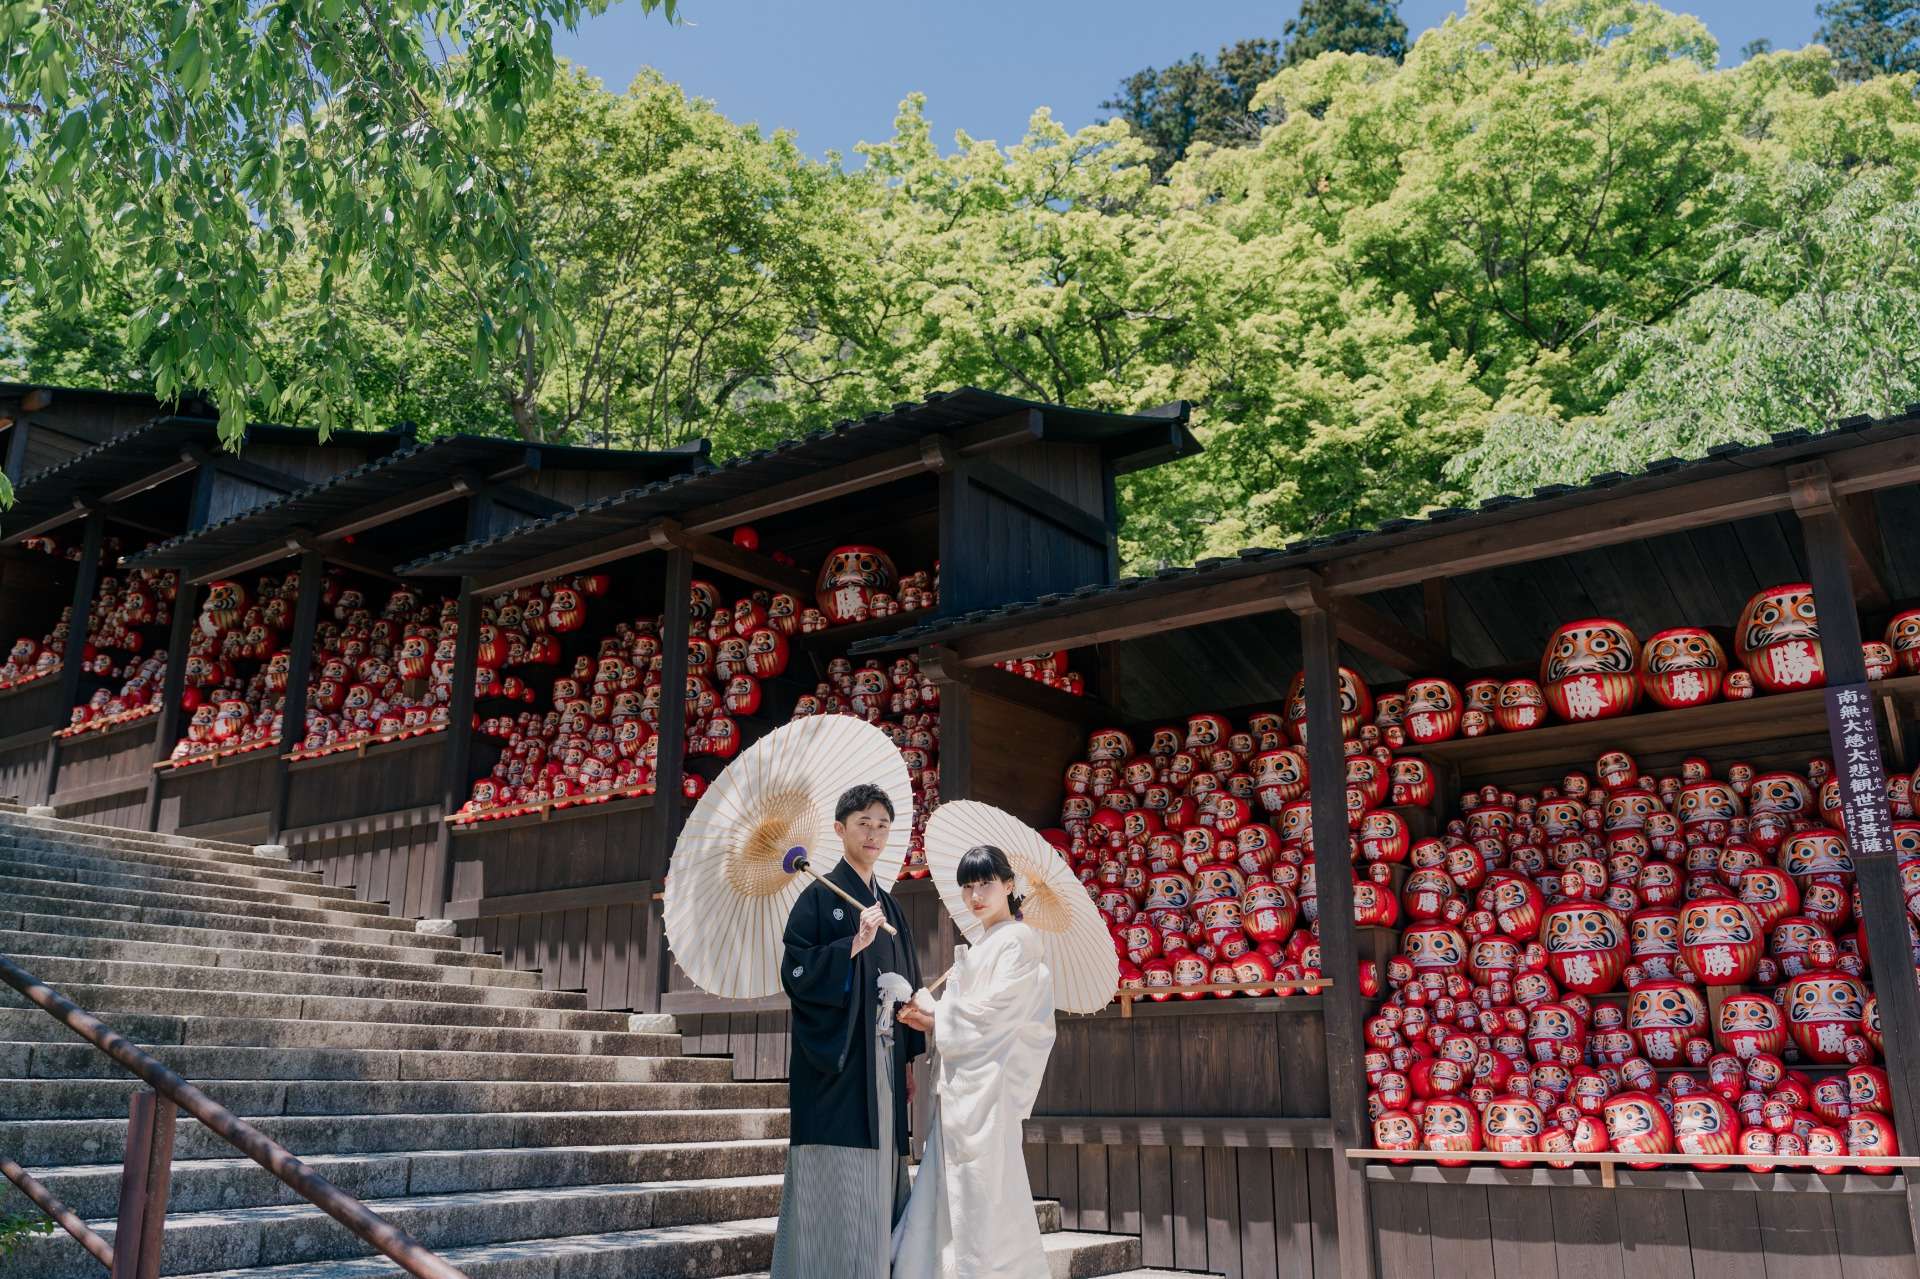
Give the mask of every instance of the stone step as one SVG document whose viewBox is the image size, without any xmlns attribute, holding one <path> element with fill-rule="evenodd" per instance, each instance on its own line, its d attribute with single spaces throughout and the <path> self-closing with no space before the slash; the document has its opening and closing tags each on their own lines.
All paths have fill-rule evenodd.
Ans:
<svg viewBox="0 0 1920 1279">
<path fill-rule="evenodd" d="M 33 858 L 0 851 L 0 879 L 54 882 L 126 891 L 184 895 L 196 900 L 217 899 L 227 908 L 245 913 L 257 908 L 287 908 L 336 912 L 368 917 L 391 918 L 384 904 L 360 901 L 350 894 L 331 896 L 340 891 L 323 885 L 324 893 L 309 892 L 306 886 L 270 886 L 246 876 L 222 876 L 209 879 L 113 859 L 52 855 Z"/>
<path fill-rule="evenodd" d="M 145 1013 L 168 1008 L 190 1008 L 197 1014 L 212 1017 L 376 1022 L 442 1026 L 624 1031 L 628 1023 L 628 1014 L 555 1008 L 317 995 L 298 996 L 226 991 L 195 991 L 188 998 L 177 988 L 66 982 L 58 985 L 71 1000 L 110 1023 L 121 1013 Z M 26 1001 L 9 987 L 0 984 L 0 1007 L 27 1007 Z"/>
<path fill-rule="evenodd" d="M 268 971 L 393 982 L 438 983 L 533 990 L 540 989 L 540 976 L 534 972 L 381 960 L 293 954 L 247 946 L 217 947 L 81 936 L 25 929 L 5 935 L 4 943 L 12 953 L 157 965 L 220 968 L 238 971 Z"/>
<path fill-rule="evenodd" d="M 392 981 L 362 977 L 337 977 L 309 973 L 55 956 L 39 954 L 27 948 L 13 949 L 12 939 L 2 939 L 8 946 L 7 952 L 18 964 L 51 985 L 149 986 L 177 991 L 220 992 L 280 996 L 326 995 L 335 997 L 430 1001 L 450 1006 L 464 1004 L 574 1010 L 585 1009 L 584 993 L 422 981 Z M 161 1007 L 176 1007 L 185 1003 L 176 996 Z"/>
<path fill-rule="evenodd" d="M 282 921 L 414 935 L 414 921 L 388 916 L 381 907 L 369 912 L 369 903 L 339 902 L 336 909 L 250 901 L 228 901 L 225 897 L 88 884 L 39 875 L 28 877 L 0 873 L 0 900 L 14 909 L 30 909 L 17 901 L 5 902 L 10 898 L 49 898 L 111 906 L 127 906 L 208 916 L 218 913 L 223 918 L 258 921 Z"/>
<path fill-rule="evenodd" d="M 456 1150 L 309 1156 L 304 1161 L 338 1188 L 361 1200 L 397 1199 L 410 1196 L 781 1175 L 787 1142 L 775 1139 Z M 305 1203 L 298 1194 L 251 1160 L 237 1157 L 174 1162 L 168 1212 L 178 1214 Z M 28 1168 L 74 1211 L 87 1218 L 111 1219 L 116 1215 L 121 1171 L 117 1165 L 95 1164 Z M 0 1182 L 0 1216 L 33 1212 L 32 1205 L 6 1182 Z"/>
<path fill-rule="evenodd" d="M 615 1082 L 620 1083 L 731 1082 L 732 1062 L 718 1057 L 599 1055 L 413 1050 L 160 1045 L 149 1048 L 151 1055 L 187 1079 L 380 1082 Z M 89 1043 L 0 1043 L 0 1078 L 20 1080 L 123 1079 L 127 1071 Z"/>
<path fill-rule="evenodd" d="M 144 1046 L 176 1045 L 290 1048 L 425 1050 L 447 1052 L 515 1053 L 554 1053 L 662 1057 L 680 1056 L 684 1044 L 677 1033 L 472 1028 L 453 1026 L 413 1026 L 390 1023 L 298 1021 L 261 1018 L 173 1017 L 116 1013 L 110 1025 Z M 39 1009 L 0 1007 L 0 1042 L 80 1043 L 71 1031 Z"/>
<path fill-rule="evenodd" d="M 775 1175 L 420 1195 L 367 1201 L 367 1207 L 435 1252 L 485 1245 L 769 1216 L 777 1211 L 782 1177 Z M 258 1268 L 370 1256 L 371 1248 L 305 1201 L 294 1205 L 175 1214 L 167 1218 L 160 1272 L 166 1275 L 192 1274 L 222 1268 Z M 8 1265 L 38 1279 L 98 1279 L 98 1263 L 64 1237 L 43 1236 L 24 1239 Z M 89 1224 L 111 1241 L 112 1221 L 101 1219 Z"/>
<path fill-rule="evenodd" d="M 204 855 L 189 850 L 154 848 L 118 848 L 79 838 L 0 833 L 0 856 L 30 860 L 60 858 L 140 868 L 140 873 L 211 882 L 232 881 L 261 884 L 328 897 L 350 895 L 352 891 L 327 884 L 318 872 L 295 870 L 288 863 L 241 854 Z"/>
<path fill-rule="evenodd" d="M 55 933 L 67 936 L 157 943 L 227 950 L 240 949 L 294 956 L 368 960 L 387 963 L 506 971 L 501 956 L 477 951 L 427 949 L 404 944 L 381 945 L 215 928 L 196 928 L 128 922 L 120 919 L 32 913 L 7 909 L 0 904 L 0 938 L 13 933 Z"/>
<path fill-rule="evenodd" d="M 156 905 L 138 902 L 109 902 L 61 894 L 61 885 L 51 884 L 34 891 L 0 889 L 0 916 L 12 912 L 69 918 L 229 932 L 247 936 L 269 936 L 435 952 L 435 958 L 459 951 L 462 943 L 458 938 L 416 933 L 408 921 L 387 920 L 366 926 L 265 917 L 221 911 L 202 901 L 186 906 L 175 904 Z M 407 922 L 406 930 L 396 926 Z"/>
<path fill-rule="evenodd" d="M 102 842 L 153 845 L 201 850 L 212 853 L 251 854 L 252 846 L 248 844 L 168 833 L 140 831 L 129 828 L 65 819 L 26 816 L 24 808 L 16 808 L 0 819 L 0 825 L 15 829 L 50 831 L 82 835 Z"/>
<path fill-rule="evenodd" d="M 751 1108 L 785 1105 L 785 1084 L 717 1082 L 425 1081 L 273 1081 L 206 1078 L 193 1081 L 232 1112 L 244 1117 L 259 1115 L 372 1115 L 438 1113 L 497 1113 L 514 1111 Z M 0 1079 L 0 1119 L 126 1117 L 129 1096 L 144 1085 L 131 1079 Z"/>
<path fill-rule="evenodd" d="M 354 1115 L 248 1117 L 250 1124 L 301 1156 L 559 1146 L 785 1139 L 790 1118 L 785 1108 L 718 1108 L 705 1110 L 529 1111 L 506 1114 L 392 1114 L 370 1123 Z M 113 1118 L 0 1121 L 0 1149 L 28 1167 L 102 1163 L 118 1168 L 125 1150 L 126 1115 Z M 176 1129 L 176 1157 L 182 1160 L 227 1158 L 235 1154 L 230 1144 L 184 1115 Z"/>
<path fill-rule="evenodd" d="M 717 1276 L 765 1279 L 778 1219 L 764 1218 L 580 1235 L 442 1250 L 441 1257 L 473 1279 L 710 1279 Z M 1124 1274 L 1156 1277 L 1174 1272 L 1138 1271 L 1139 1241 L 1133 1237 L 1061 1232 L 1042 1236 L 1052 1279 L 1090 1279 L 1094 1276 Z M 199 1279 L 391 1279 L 405 1273 L 381 1256 L 347 1260 L 212 1272 Z M 1188 1274 L 1181 1279 L 1206 1279 Z"/>
</svg>

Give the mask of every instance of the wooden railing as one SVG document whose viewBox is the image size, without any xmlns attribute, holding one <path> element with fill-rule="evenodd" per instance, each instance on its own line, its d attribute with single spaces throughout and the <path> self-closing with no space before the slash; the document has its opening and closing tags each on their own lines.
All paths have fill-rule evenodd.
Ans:
<svg viewBox="0 0 1920 1279">
<path fill-rule="evenodd" d="M 0 955 L 0 979 L 149 1086 L 132 1099 L 115 1239 L 110 1245 L 16 1163 L 0 1159 L 2 1173 L 107 1268 L 113 1279 L 156 1279 L 160 1272 L 162 1240 L 172 1165 L 174 1120 L 181 1109 L 416 1279 L 466 1279 L 466 1275 L 317 1173 L 300 1159 L 5 955 Z"/>
</svg>

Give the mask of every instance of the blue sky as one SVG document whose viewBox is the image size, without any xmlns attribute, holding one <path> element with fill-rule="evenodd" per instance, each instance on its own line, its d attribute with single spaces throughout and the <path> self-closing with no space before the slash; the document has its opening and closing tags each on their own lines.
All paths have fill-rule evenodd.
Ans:
<svg viewBox="0 0 1920 1279">
<path fill-rule="evenodd" d="M 1103 117 L 1098 108 L 1125 74 L 1250 36 L 1277 36 L 1296 4 L 1225 0 L 681 0 L 682 25 L 670 26 L 632 1 L 615 5 L 560 41 L 561 52 L 619 90 L 646 64 L 698 95 L 712 99 L 732 119 L 795 130 L 802 148 L 814 155 L 889 136 L 896 105 L 911 90 L 926 92 L 936 138 L 945 146 L 957 128 L 1005 143 L 1018 138 L 1033 107 L 1046 104 L 1071 128 Z M 1813 0 L 1698 0 L 1676 5 L 1699 15 L 1720 43 L 1723 63 L 1754 37 L 1769 37 L 1782 49 L 1805 44 L 1817 24 Z M 1461 0 L 1402 0 L 1402 15 L 1413 33 L 1439 23 Z"/>
</svg>

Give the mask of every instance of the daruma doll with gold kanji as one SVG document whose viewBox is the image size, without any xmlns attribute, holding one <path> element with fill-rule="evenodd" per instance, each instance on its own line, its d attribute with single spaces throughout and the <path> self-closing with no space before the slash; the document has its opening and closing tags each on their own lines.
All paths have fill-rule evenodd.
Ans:
<svg viewBox="0 0 1920 1279">
<path fill-rule="evenodd" d="M 1649 699 L 1664 708 L 1690 707 L 1717 700 L 1721 692 L 1728 666 L 1724 651 L 1716 638 L 1706 630 L 1695 627 L 1681 627 L 1658 632 L 1647 641 L 1641 653 L 1641 684 Z"/>
<path fill-rule="evenodd" d="M 1819 687 L 1825 685 L 1824 659 L 1820 643 L 1814 595 L 1811 585 L 1803 582 L 1773 586 L 1754 595 L 1745 606 L 1735 630 L 1735 654 L 1759 687 L 1772 693 Z"/>
<path fill-rule="evenodd" d="M 1638 661 L 1640 646 L 1632 631 L 1620 622 L 1608 619 L 1588 619 L 1563 625 L 1551 634 L 1542 660 L 1540 678 L 1548 704 L 1560 718 L 1571 721 L 1597 720 L 1620 715 L 1632 709 L 1639 695 Z"/>
<path fill-rule="evenodd" d="M 1758 916 L 1749 905 L 1729 897 L 1706 897 L 1689 902 L 1681 911 L 1681 952 L 1689 968 L 1708 985 L 1739 985 L 1751 979 L 1764 950 L 1764 937 Z"/>
<path fill-rule="evenodd" d="M 1796 977 L 1787 984 L 1785 1001 L 1789 1033 L 1805 1058 L 1819 1064 L 1836 1064 L 1846 1060 L 1845 1039 L 1860 1033 L 1865 1012 L 1866 992 L 1859 981 L 1838 972 L 1820 972 Z"/>
<path fill-rule="evenodd" d="M 1342 665 L 1338 669 L 1337 678 L 1341 716 L 1341 730 L 1343 738 L 1356 737 L 1362 724 L 1373 720 L 1374 702 L 1370 689 L 1359 673 Z M 1307 709 L 1305 690 L 1305 671 L 1296 673 L 1290 683 L 1284 705 L 1285 719 L 1295 738 L 1301 745 L 1306 743 Z"/>
<path fill-rule="evenodd" d="M 1545 947 L 1548 970 L 1567 992 L 1592 995 L 1612 990 L 1619 981 L 1629 958 L 1629 940 L 1626 926 L 1614 910 L 1591 901 L 1568 901 L 1547 908 L 1542 917 L 1540 935 Z"/>
</svg>

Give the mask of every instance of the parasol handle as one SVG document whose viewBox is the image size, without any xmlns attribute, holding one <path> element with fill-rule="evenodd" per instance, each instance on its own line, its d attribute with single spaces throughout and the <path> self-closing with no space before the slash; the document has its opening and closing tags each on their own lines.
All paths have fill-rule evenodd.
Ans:
<svg viewBox="0 0 1920 1279">
<path fill-rule="evenodd" d="M 938 990 L 948 979 L 952 974 L 955 968 L 951 967 L 936 978 L 927 988 L 929 995 Z"/>
<path fill-rule="evenodd" d="M 803 871 L 859 911 L 864 911 L 866 907 L 846 891 L 813 870 L 806 857 L 806 849 L 796 846 L 788 851 L 784 863 L 788 872 Z M 880 926 L 890 935 L 897 936 L 897 930 L 883 919 Z"/>
</svg>

